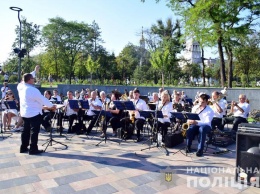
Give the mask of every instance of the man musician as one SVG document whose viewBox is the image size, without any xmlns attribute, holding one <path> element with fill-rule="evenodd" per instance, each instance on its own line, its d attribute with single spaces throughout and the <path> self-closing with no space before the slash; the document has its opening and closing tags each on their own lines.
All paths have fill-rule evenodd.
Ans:
<svg viewBox="0 0 260 194">
<path fill-rule="evenodd" d="M 197 113 L 200 119 L 201 120 L 186 120 L 189 125 L 189 127 L 187 131 L 187 148 L 186 152 L 191 152 L 191 149 L 192 141 L 197 134 L 199 134 L 198 139 L 199 142 L 197 151 L 196 156 L 201 157 L 203 154 L 204 144 L 206 139 L 206 135 L 211 132 L 211 122 L 213 118 L 214 114 L 214 112 L 208 105 L 207 107 L 209 97 L 210 96 L 206 94 L 202 94 L 199 98 L 199 103 L 192 108 L 192 113 Z"/>
<path fill-rule="evenodd" d="M 211 126 L 213 130 L 217 127 L 218 129 L 222 131 L 223 130 L 222 121 L 223 116 L 225 113 L 225 103 L 222 98 L 222 96 L 220 92 L 215 91 L 213 92 L 211 97 L 212 97 L 210 101 L 211 101 L 212 105 L 210 106 L 214 112 L 214 116 L 211 123 Z"/>
<path fill-rule="evenodd" d="M 91 97 L 88 100 L 89 105 L 89 109 L 86 114 L 85 116 L 84 114 L 84 119 L 89 120 L 87 121 L 91 120 L 91 121 L 87 129 L 86 134 L 87 135 L 89 135 L 93 128 L 99 116 L 100 115 L 95 115 L 95 113 L 91 110 L 98 110 L 100 111 L 102 107 L 102 105 L 101 101 L 97 97 L 97 93 L 96 91 L 92 91 L 91 93 Z"/>
<path fill-rule="evenodd" d="M 123 129 L 126 125 L 127 124 L 129 125 L 131 121 L 135 126 L 136 131 L 137 129 L 137 142 L 139 142 L 141 141 L 140 136 L 140 131 L 143 130 L 143 126 L 145 122 L 145 118 L 140 116 L 140 115 L 139 111 L 143 111 L 148 110 L 148 109 L 147 105 L 145 101 L 139 98 L 140 96 L 140 92 L 138 89 L 134 89 L 133 91 L 133 95 L 134 99 L 130 100 L 132 101 L 134 105 L 136 110 L 134 111 L 129 111 L 130 119 L 128 118 L 121 119 L 121 125 Z M 126 130 L 125 128 L 124 130 Z"/>
<path fill-rule="evenodd" d="M 67 91 L 67 98 L 63 103 L 64 107 L 63 108 L 63 112 L 60 112 L 58 115 L 58 122 L 60 126 L 60 130 L 61 130 L 60 132 L 62 132 L 62 118 L 65 117 L 67 117 L 69 120 L 69 124 L 68 133 L 72 133 L 72 126 L 75 119 L 77 119 L 77 115 L 78 109 L 71 109 L 70 105 L 69 104 L 69 100 L 73 100 L 74 99 L 73 94 L 73 92 L 71 91 Z M 63 114 L 64 111 L 64 116 Z"/>
<path fill-rule="evenodd" d="M 248 123 L 247 119 L 249 114 L 250 109 L 250 105 L 246 102 L 246 95 L 242 94 L 240 94 L 239 97 L 239 101 L 238 103 L 234 101 L 231 102 L 231 112 L 232 112 L 234 116 L 232 117 L 224 117 L 222 121 L 222 125 L 224 129 L 224 125 L 227 123 L 233 122 L 232 132 L 236 133 L 238 129 L 238 125 L 241 123 Z"/>
</svg>

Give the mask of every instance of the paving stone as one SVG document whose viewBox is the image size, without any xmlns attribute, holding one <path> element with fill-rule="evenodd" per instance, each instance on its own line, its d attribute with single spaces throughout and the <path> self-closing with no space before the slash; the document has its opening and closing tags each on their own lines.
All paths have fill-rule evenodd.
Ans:
<svg viewBox="0 0 260 194">
<path fill-rule="evenodd" d="M 78 181 L 87 179 L 91 178 L 96 177 L 96 175 L 90 171 L 85 171 L 87 172 L 78 173 L 65 176 L 55 178 L 54 180 L 60 185 L 67 184 Z"/>
</svg>

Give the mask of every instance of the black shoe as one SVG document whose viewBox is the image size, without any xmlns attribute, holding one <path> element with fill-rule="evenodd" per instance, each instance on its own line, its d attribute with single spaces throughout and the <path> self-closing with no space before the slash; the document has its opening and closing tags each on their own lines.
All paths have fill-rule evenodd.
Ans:
<svg viewBox="0 0 260 194">
<path fill-rule="evenodd" d="M 36 150 L 34 151 L 29 151 L 29 155 L 38 155 L 44 152 L 42 151 L 44 150 Z"/>
<path fill-rule="evenodd" d="M 196 153 L 197 158 L 198 157 L 202 157 L 203 155 L 203 150 L 198 150 Z"/>
<path fill-rule="evenodd" d="M 141 138 L 138 137 L 136 140 L 136 142 L 141 142 Z"/>
<path fill-rule="evenodd" d="M 191 153 L 192 151 L 190 146 L 187 146 L 186 149 L 186 153 Z"/>
<path fill-rule="evenodd" d="M 27 148 L 21 149 L 20 147 L 20 153 L 26 153 L 30 150 Z"/>
</svg>

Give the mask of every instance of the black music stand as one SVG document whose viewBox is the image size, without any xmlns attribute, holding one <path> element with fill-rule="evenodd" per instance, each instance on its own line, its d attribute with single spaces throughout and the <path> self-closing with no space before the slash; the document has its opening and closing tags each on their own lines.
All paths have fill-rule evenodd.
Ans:
<svg viewBox="0 0 260 194">
<path fill-rule="evenodd" d="M 189 120 L 187 119 L 192 120 L 200 120 L 199 116 L 197 116 L 199 115 L 195 113 L 179 112 L 171 112 L 172 116 L 176 117 L 176 118 L 184 120 L 183 119 Z M 187 154 L 187 145 L 185 145 L 186 146 L 180 149 L 176 152 L 173 153 L 173 155 L 174 155 L 179 152 L 186 156 L 187 156 L 188 152 Z M 185 154 L 182 152 L 184 149 L 185 153 Z M 186 144 L 186 142 L 184 143 Z"/>
<path fill-rule="evenodd" d="M 157 127 L 158 129 L 158 121 L 157 120 L 156 128 L 156 145 L 152 146 L 151 145 L 150 143 L 149 147 L 142 149 L 141 150 L 141 151 L 149 149 L 150 150 L 152 148 L 158 148 L 160 151 L 162 147 L 166 152 L 166 156 L 170 155 L 169 154 L 169 151 L 167 150 L 165 146 L 161 145 L 161 142 L 158 141 L 158 137 L 159 133 Z M 156 121 L 158 118 L 163 118 L 163 116 L 162 111 L 149 111 L 150 115 L 152 115 Z M 143 113 L 147 111 L 142 111 L 142 113 L 140 111 L 140 115 L 143 114 L 145 115 L 148 113 Z M 155 127 L 154 125 L 153 128 Z M 155 121 L 154 122 L 155 124 Z"/>
<path fill-rule="evenodd" d="M 100 111 L 94 110 L 93 111 L 95 114 L 100 116 L 104 116 L 104 120 L 102 124 L 102 129 L 106 129 L 106 130 L 103 130 L 103 132 L 105 135 L 106 136 L 102 139 L 101 140 L 98 144 L 95 145 L 98 146 L 103 142 L 107 143 L 105 142 L 108 140 L 112 141 L 111 139 L 107 138 L 107 134 L 106 132 L 107 130 L 107 124 L 106 119 L 107 117 L 110 118 L 112 117 L 112 115 L 109 111 L 103 110 Z"/>
<path fill-rule="evenodd" d="M 43 147 L 46 143 L 47 145 L 44 151 L 45 152 L 47 150 L 48 146 L 52 146 L 52 142 L 55 142 L 53 143 L 59 144 L 65 146 L 65 148 L 66 150 L 68 146 L 60 142 L 53 139 L 52 132 L 53 128 L 53 124 L 52 122 L 52 126 L 50 130 L 50 138 L 43 144 L 42 145 Z M 55 118 L 55 115 L 54 116 Z"/>
</svg>

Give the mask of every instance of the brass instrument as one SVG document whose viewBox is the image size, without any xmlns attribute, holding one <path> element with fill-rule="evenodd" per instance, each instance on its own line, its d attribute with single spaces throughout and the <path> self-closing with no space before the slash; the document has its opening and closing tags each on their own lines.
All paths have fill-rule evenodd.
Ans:
<svg viewBox="0 0 260 194">
<path fill-rule="evenodd" d="M 213 102 L 212 101 L 208 101 L 207 105 L 210 106 L 214 105 L 213 104 Z"/>
<path fill-rule="evenodd" d="M 121 95 L 120 100 L 127 101 L 128 100 L 128 96 L 126 94 L 122 94 L 124 95 Z"/>
<path fill-rule="evenodd" d="M 190 126 L 188 122 L 186 124 L 185 122 L 182 126 L 182 136 L 185 137 L 186 137 L 187 130 L 188 130 Z"/>
<path fill-rule="evenodd" d="M 135 121 L 135 113 L 134 113 L 130 115 L 130 120 L 133 124 Z"/>
</svg>

